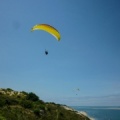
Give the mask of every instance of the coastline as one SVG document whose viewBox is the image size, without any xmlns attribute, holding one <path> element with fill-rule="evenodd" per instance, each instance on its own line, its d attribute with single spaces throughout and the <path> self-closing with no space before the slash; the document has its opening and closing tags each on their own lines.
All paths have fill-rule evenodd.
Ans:
<svg viewBox="0 0 120 120">
<path fill-rule="evenodd" d="M 95 119 L 89 116 L 86 112 L 82 111 L 77 111 L 78 114 L 83 115 L 87 117 L 91 120 L 95 120 Z"/>
<path fill-rule="evenodd" d="M 70 110 L 76 112 L 76 114 L 78 114 L 85 117 L 89 118 L 91 120 L 95 120 L 95 119 L 89 116 L 86 112 L 82 111 L 78 111 L 70 107 L 63 105 L 62 107 L 67 110 Z"/>
</svg>

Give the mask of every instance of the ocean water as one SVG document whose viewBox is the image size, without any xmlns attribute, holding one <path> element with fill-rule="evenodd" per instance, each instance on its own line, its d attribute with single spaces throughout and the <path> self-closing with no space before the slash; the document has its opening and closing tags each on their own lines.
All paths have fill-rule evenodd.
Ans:
<svg viewBox="0 0 120 120">
<path fill-rule="evenodd" d="M 120 106 L 116 107 L 117 106 L 113 107 L 115 106 L 110 107 L 112 106 L 107 107 L 109 106 L 105 107 L 107 106 L 101 106 L 103 107 L 99 106 L 71 106 L 72 108 L 78 111 L 83 111 L 90 117 L 94 119 L 92 120 L 120 120 Z"/>
</svg>

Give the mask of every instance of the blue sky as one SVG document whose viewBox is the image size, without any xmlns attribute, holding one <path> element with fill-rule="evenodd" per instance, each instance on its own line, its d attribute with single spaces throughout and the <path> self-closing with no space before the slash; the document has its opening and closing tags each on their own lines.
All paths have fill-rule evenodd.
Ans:
<svg viewBox="0 0 120 120">
<path fill-rule="evenodd" d="M 119 0 L 75 0 L 31 0 L 19 1 L 13 0 L 11 1 L 5 0 L 0 2 L 0 70 L 0 88 L 11 88 L 15 90 L 21 91 L 32 92 L 36 93 L 41 99 L 45 101 L 52 102 L 69 105 L 83 105 L 87 106 L 100 105 L 100 106 L 107 105 L 111 105 L 116 106 L 120 105 L 120 6 L 119 8 L 120 2 Z M 30 32 L 30 30 L 34 25 L 42 23 L 49 24 L 53 26 L 58 29 L 61 35 L 61 41 L 59 42 L 51 35 L 46 32 L 42 31 L 38 31 Z M 46 48 L 50 53 L 46 56 L 44 53 Z M 81 91 L 76 91 L 78 87 Z"/>
</svg>

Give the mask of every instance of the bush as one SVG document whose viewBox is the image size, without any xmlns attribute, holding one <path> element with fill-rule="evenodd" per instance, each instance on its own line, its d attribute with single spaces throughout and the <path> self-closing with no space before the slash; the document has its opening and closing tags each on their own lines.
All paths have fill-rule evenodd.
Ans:
<svg viewBox="0 0 120 120">
<path fill-rule="evenodd" d="M 7 88 L 6 90 L 12 92 L 10 91 L 14 91 L 10 88 Z"/>
<path fill-rule="evenodd" d="M 6 106 L 5 105 L 5 100 L 4 99 L 0 99 L 0 107 Z"/>
<path fill-rule="evenodd" d="M 32 102 L 25 100 L 26 101 L 21 101 L 20 105 L 21 103 L 21 107 L 22 106 L 25 108 L 32 108 L 33 107 Z"/>
<path fill-rule="evenodd" d="M 6 120 L 6 118 L 4 118 L 4 117 L 0 115 L 0 120 Z"/>
<path fill-rule="evenodd" d="M 14 105 L 18 104 L 18 101 L 16 99 L 12 98 L 8 98 L 6 99 L 5 100 L 5 104 L 8 105 Z"/>
<path fill-rule="evenodd" d="M 42 104 L 38 107 L 40 107 L 40 109 L 45 110 L 45 105 Z"/>
<path fill-rule="evenodd" d="M 63 117 L 64 115 L 62 112 L 58 113 L 61 114 L 59 115 Z"/>
<path fill-rule="evenodd" d="M 39 109 L 35 109 L 34 112 L 35 115 L 39 116 L 40 114 L 40 110 Z"/>
<path fill-rule="evenodd" d="M 39 97 L 35 94 L 31 92 L 27 95 L 26 99 L 29 100 L 34 101 L 38 101 L 39 99 Z"/>
<path fill-rule="evenodd" d="M 24 95 L 28 95 L 28 93 L 24 91 L 20 92 L 24 94 Z"/>
</svg>

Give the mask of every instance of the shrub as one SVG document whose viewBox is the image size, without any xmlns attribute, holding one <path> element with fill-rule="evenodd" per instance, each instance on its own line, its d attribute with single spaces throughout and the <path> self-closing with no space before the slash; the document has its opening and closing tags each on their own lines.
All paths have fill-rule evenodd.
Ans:
<svg viewBox="0 0 120 120">
<path fill-rule="evenodd" d="M 24 94 L 24 95 L 28 95 L 28 93 L 24 91 L 20 92 Z"/>
<path fill-rule="evenodd" d="M 62 112 L 58 113 L 61 114 L 59 115 L 63 117 L 64 115 Z"/>
<path fill-rule="evenodd" d="M 6 90 L 12 92 L 10 91 L 14 91 L 10 88 L 7 88 Z"/>
<path fill-rule="evenodd" d="M 5 105 L 5 100 L 4 99 L 0 99 L 0 107 L 6 106 Z"/>
<path fill-rule="evenodd" d="M 39 99 L 39 97 L 35 94 L 31 92 L 27 95 L 26 99 L 29 100 L 34 101 L 38 101 Z"/>
<path fill-rule="evenodd" d="M 21 107 L 22 106 L 25 108 L 32 108 L 33 107 L 32 102 L 31 102 L 27 100 L 23 101 L 21 101 L 20 105 L 21 103 Z"/>
<path fill-rule="evenodd" d="M 0 120 L 6 120 L 6 118 L 4 118 L 4 117 L 0 115 Z"/>
<path fill-rule="evenodd" d="M 38 107 L 40 107 L 40 109 L 45 110 L 45 105 L 42 104 Z"/>
<path fill-rule="evenodd" d="M 12 98 L 6 98 L 5 100 L 5 104 L 8 105 L 14 105 L 18 104 L 18 101 L 16 99 Z"/>
<path fill-rule="evenodd" d="M 34 112 L 35 115 L 39 116 L 40 114 L 40 110 L 39 109 L 35 109 Z"/>
</svg>

